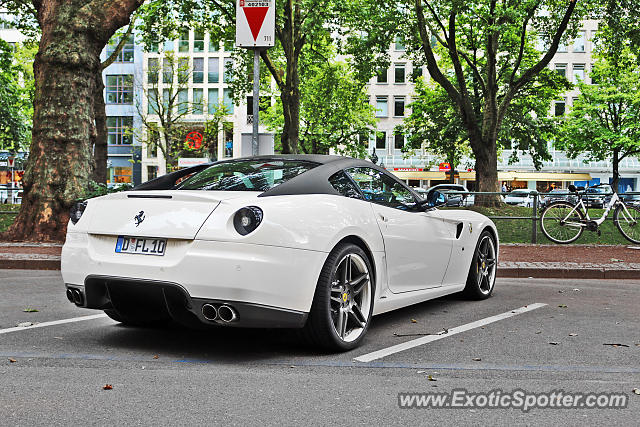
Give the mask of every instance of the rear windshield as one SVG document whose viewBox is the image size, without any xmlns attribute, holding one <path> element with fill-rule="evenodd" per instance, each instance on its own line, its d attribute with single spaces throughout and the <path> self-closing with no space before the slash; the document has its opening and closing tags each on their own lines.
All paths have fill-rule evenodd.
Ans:
<svg viewBox="0 0 640 427">
<path fill-rule="evenodd" d="M 317 163 L 293 160 L 244 160 L 218 163 L 191 176 L 176 186 L 176 189 L 185 190 L 237 191 L 257 191 L 264 192 L 301 174 L 317 166 Z"/>
</svg>

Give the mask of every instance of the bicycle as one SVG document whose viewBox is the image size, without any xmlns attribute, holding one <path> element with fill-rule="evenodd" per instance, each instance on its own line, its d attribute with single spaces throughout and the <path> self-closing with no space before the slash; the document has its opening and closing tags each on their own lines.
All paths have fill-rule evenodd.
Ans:
<svg viewBox="0 0 640 427">
<path fill-rule="evenodd" d="M 614 216 L 614 222 L 622 235 L 628 240 L 634 243 L 640 243 L 640 207 L 625 205 L 614 191 L 610 200 L 606 205 L 602 217 L 597 219 L 590 219 L 586 205 L 582 199 L 582 194 L 571 184 L 568 191 L 578 197 L 575 205 L 567 201 L 554 201 L 544 208 L 541 214 L 541 228 L 544 235 L 550 240 L 559 244 L 565 244 L 573 242 L 579 238 L 585 229 L 596 232 L 600 235 L 599 227 L 608 216 L 611 209 L 615 207 Z"/>
</svg>

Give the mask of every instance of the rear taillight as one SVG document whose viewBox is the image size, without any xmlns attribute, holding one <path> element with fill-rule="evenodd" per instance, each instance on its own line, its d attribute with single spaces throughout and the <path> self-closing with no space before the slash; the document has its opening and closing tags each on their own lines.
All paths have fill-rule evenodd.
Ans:
<svg viewBox="0 0 640 427">
<path fill-rule="evenodd" d="M 263 211 L 259 207 L 253 206 L 249 206 L 241 209 L 236 212 L 233 220 L 234 226 L 237 232 L 242 235 L 246 235 L 250 233 L 256 229 L 262 221 L 263 217 Z"/>
<path fill-rule="evenodd" d="M 75 225 L 80 219 L 85 210 L 87 205 L 87 201 L 83 201 L 81 202 L 76 202 L 72 207 L 70 210 L 70 218 L 71 222 Z"/>
</svg>

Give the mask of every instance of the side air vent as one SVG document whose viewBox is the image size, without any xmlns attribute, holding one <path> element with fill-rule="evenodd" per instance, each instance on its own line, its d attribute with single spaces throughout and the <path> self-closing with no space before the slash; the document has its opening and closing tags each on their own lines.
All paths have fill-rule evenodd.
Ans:
<svg viewBox="0 0 640 427">
<path fill-rule="evenodd" d="M 456 235 L 456 239 L 459 239 L 462 233 L 463 227 L 463 223 L 459 223 L 457 224 Z"/>
</svg>

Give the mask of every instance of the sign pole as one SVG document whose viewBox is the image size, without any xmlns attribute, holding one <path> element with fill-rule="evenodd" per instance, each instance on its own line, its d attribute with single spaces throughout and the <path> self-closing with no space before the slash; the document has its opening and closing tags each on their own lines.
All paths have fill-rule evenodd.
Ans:
<svg viewBox="0 0 640 427">
<path fill-rule="evenodd" d="M 252 155 L 258 155 L 259 149 L 259 100 L 259 92 L 260 52 L 260 48 L 254 48 L 253 79 L 253 118 L 252 125 L 253 123 L 252 146 Z"/>
</svg>

